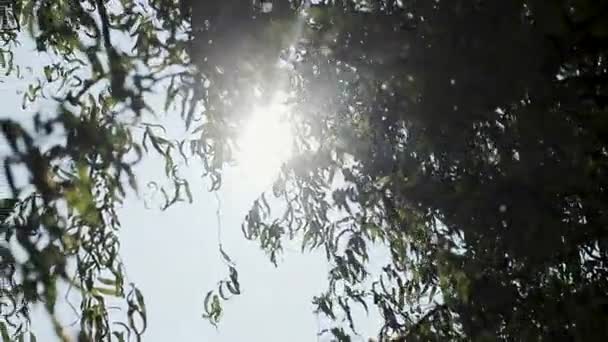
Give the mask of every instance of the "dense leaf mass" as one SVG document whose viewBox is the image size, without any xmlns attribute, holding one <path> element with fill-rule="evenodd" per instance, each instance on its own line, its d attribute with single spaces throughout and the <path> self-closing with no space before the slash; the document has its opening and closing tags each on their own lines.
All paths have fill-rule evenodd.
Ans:
<svg viewBox="0 0 608 342">
<path fill-rule="evenodd" d="M 259 196 L 241 227 L 246 238 L 256 240 L 275 264 L 286 239 L 299 239 L 303 250 L 323 248 L 331 265 L 328 290 L 312 300 L 318 311 L 336 323 L 327 333 L 340 341 L 349 341 L 358 329 L 352 317 L 356 306 L 381 312 L 383 323 L 378 339 L 412 341 L 504 341 L 555 340 L 600 341 L 608 339 L 608 251 L 607 206 L 608 1 L 576 0 L 467 0 L 196 1 L 192 0 L 50 1 L 13 1 L 20 27 L 35 40 L 38 50 L 55 58 L 25 94 L 24 105 L 48 94 L 59 104 L 55 117 L 34 116 L 34 132 L 14 121 L 2 119 L 2 131 L 12 150 L 5 168 L 15 197 L 22 196 L 12 229 L 2 231 L 8 241 L 14 238 L 29 254 L 29 260 L 15 265 L 23 275 L 22 293 L 30 303 L 42 299 L 52 316 L 60 278 L 82 291 L 81 340 L 140 339 L 146 321 L 144 298 L 135 287 L 128 295 L 118 249 L 116 205 L 124 198 L 127 186 L 137 187 L 132 165 L 150 153 L 164 157 L 169 186 L 154 185 L 165 197 L 164 209 L 191 197 L 188 182 L 180 177 L 175 160 L 200 161 L 215 190 L 221 186 L 221 168 L 232 159 L 232 148 L 249 108 L 281 91 L 288 94 L 290 120 L 296 133 L 293 157 L 285 163 L 270 192 L 283 204 L 271 212 L 270 193 Z M 222 312 L 222 300 L 241 293 L 237 270 L 220 246 L 230 276 L 205 297 L 205 317 L 217 324 Z M 169 110 L 176 106 L 189 134 L 175 139 L 148 120 L 150 114 Z M 26 33 L 3 32 L 0 63 L 8 76 L 20 74 L 10 51 Z M 105 303 L 109 294 L 125 299 L 128 317 L 122 325 L 112 325 Z M 28 194 L 13 181 L 12 166 L 25 165 L 34 192 Z M 167 94 L 166 108 L 151 108 L 147 95 L 160 87 Z M 59 136 L 56 146 L 39 145 L 39 136 Z M 369 257 L 378 250 L 386 251 L 386 261 Z M 76 264 L 75 275 L 66 265 Z"/>
<path fill-rule="evenodd" d="M 361 2 L 337 1 L 305 8 L 299 16 L 282 8 L 265 15 L 246 8 L 240 13 L 230 10 L 229 27 L 236 21 L 251 37 L 215 24 L 213 18 L 223 18 L 225 7 L 209 8 L 202 4 L 194 5 L 193 25 L 203 17 L 209 25 L 194 36 L 201 42 L 212 39 L 222 52 L 241 45 L 241 38 L 255 47 L 265 47 L 277 39 L 262 31 L 268 25 L 297 25 L 298 19 L 306 22 L 290 46 L 298 58 L 288 58 L 299 132 L 307 143 L 298 145 L 300 153 L 284 168 L 282 177 L 275 185 L 275 194 L 290 203 L 282 219 L 264 223 L 264 206 L 255 205 L 244 226 L 247 237 L 257 238 L 272 257 L 281 249 L 280 238 L 299 230 L 307 248 L 323 246 L 335 267 L 330 273 L 330 290 L 315 300 L 321 312 L 334 319 L 339 311 L 350 321 L 350 304 L 373 301 L 386 320 L 380 336 L 416 340 L 600 340 L 608 334 L 605 324 L 607 305 L 605 182 L 606 152 L 607 3 L 586 1 L 389 1 Z M 217 61 L 211 58 L 194 62 L 237 92 L 244 88 L 212 70 L 219 65 L 240 75 L 263 54 L 241 49 L 242 53 Z M 371 283 L 366 280 L 370 243 L 390 248 L 391 260 Z M 344 180 L 336 187 L 333 178 L 337 173 Z M 349 214 L 334 215 L 337 208 Z M 345 331 L 335 330 L 336 338 Z"/>
</svg>

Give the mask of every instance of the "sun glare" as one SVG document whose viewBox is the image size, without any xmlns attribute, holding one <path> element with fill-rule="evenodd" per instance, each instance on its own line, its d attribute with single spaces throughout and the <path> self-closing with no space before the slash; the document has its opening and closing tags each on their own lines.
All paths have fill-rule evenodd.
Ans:
<svg viewBox="0 0 608 342">
<path fill-rule="evenodd" d="M 285 96 L 276 96 L 265 105 L 252 108 L 251 114 L 237 143 L 236 166 L 243 175 L 247 177 L 247 181 L 266 186 L 271 184 L 278 174 L 281 166 L 291 155 L 292 141 L 292 132 L 287 117 L 289 107 L 285 102 Z"/>
</svg>

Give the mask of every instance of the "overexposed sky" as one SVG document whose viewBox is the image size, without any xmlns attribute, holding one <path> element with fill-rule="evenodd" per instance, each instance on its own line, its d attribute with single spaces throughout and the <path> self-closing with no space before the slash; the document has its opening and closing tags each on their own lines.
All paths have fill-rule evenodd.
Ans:
<svg viewBox="0 0 608 342">
<path fill-rule="evenodd" d="M 131 193 L 118 213 L 122 223 L 121 239 L 122 245 L 121 254 L 126 266 L 128 280 L 136 283 L 144 293 L 148 312 L 148 329 L 144 337 L 145 342 L 186 341 L 329 341 L 329 335 L 317 339 L 316 332 L 327 325 L 313 314 L 312 297 L 325 291 L 328 266 L 321 251 L 302 255 L 297 249 L 287 249 L 276 269 L 254 241 L 247 241 L 242 235 L 240 226 L 254 199 L 269 185 L 268 170 L 257 170 L 256 161 L 270 160 L 278 167 L 276 162 L 254 148 L 248 150 L 249 157 L 242 159 L 242 165 L 230 168 L 224 174 L 223 185 L 218 194 L 221 204 L 221 237 L 224 248 L 234 260 L 239 272 L 242 294 L 225 304 L 225 313 L 217 330 L 202 318 L 204 297 L 207 291 L 216 288 L 217 282 L 227 276 L 227 267 L 223 264 L 218 249 L 217 201 L 215 195 L 207 191 L 208 185 L 201 177 L 202 170 L 194 162 L 182 172 L 190 181 L 195 203 L 180 203 L 165 211 L 145 208 L 146 182 L 165 178 L 162 162 L 157 156 L 146 157 L 136 168 L 141 190 L 139 197 Z M 21 96 L 15 92 L 26 88 L 28 74 L 24 81 L 6 80 L 0 84 L 0 93 L 3 103 L 0 107 L 0 117 L 8 117 L 30 124 L 33 113 L 39 110 L 52 114 L 55 105 L 50 101 L 40 101 L 26 110 L 21 109 Z M 26 41 L 15 52 L 16 60 L 20 65 L 33 67 L 33 74 L 49 61 L 36 52 L 32 41 Z M 33 328 L 41 342 L 56 341 L 54 334 L 42 309 L 34 309 Z M 377 320 L 365 319 L 363 315 L 357 315 L 360 319 L 359 329 L 362 341 L 377 331 Z M 166 123 L 174 133 L 184 129 L 177 112 L 166 117 Z M 274 143 L 273 138 L 266 136 L 259 149 Z M 68 308 L 64 305 L 66 320 L 72 318 Z"/>
</svg>

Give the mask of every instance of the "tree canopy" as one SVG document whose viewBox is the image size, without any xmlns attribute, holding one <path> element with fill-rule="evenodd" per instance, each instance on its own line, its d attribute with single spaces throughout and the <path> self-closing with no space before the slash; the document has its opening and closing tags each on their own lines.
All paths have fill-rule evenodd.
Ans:
<svg viewBox="0 0 608 342">
<path fill-rule="evenodd" d="M 57 102 L 55 116 L 34 115 L 31 129 L 16 121 L 2 118 L 1 129 L 12 151 L 4 167 L 14 198 L 20 198 L 11 222 L 2 232 L 6 241 L 15 241 L 29 254 L 26 262 L 16 262 L 11 249 L 2 245 L 2 258 L 12 262 L 18 274 L 11 297 L 25 302 L 20 311 L 21 327 L 2 314 L 1 335 L 8 340 L 27 334 L 28 303 L 42 301 L 53 318 L 59 282 L 70 283 L 81 292 L 81 341 L 142 339 L 146 324 L 144 297 L 134 285 L 127 285 L 119 253 L 117 206 L 138 182 L 132 166 L 149 154 L 163 156 L 168 185 L 156 185 L 165 198 L 164 209 L 181 200 L 192 200 L 188 181 L 180 176 L 177 160 L 201 163 L 215 190 L 221 186 L 222 167 L 231 162 L 236 139 L 252 104 L 266 101 L 279 91 L 287 93 L 290 121 L 296 133 L 292 154 L 271 189 L 254 203 L 241 228 L 246 239 L 256 240 L 275 264 L 286 239 L 300 240 L 303 250 L 323 249 L 331 266 L 328 290 L 313 299 L 318 311 L 336 323 L 327 333 L 340 341 L 349 341 L 356 330 L 351 309 L 379 310 L 383 319 L 379 340 L 418 341 L 605 340 L 608 336 L 608 252 L 607 205 L 608 2 L 587 0 L 445 1 L 388 0 L 280 1 L 105 0 L 57 1 L 15 0 L 10 6 L 19 30 L 3 30 L 0 59 L 7 81 L 21 74 L 11 50 L 28 35 L 51 61 L 24 94 L 24 107 L 43 96 Z M 204 316 L 216 325 L 222 314 L 222 301 L 240 293 L 237 268 L 229 265 L 229 276 L 205 298 Z M 177 107 L 188 134 L 175 140 L 148 117 Z M 122 325 L 113 325 L 106 305 L 109 295 L 125 299 L 126 317 Z M 370 271 L 369 249 L 386 249 L 390 256 L 380 273 Z M 150 106 L 149 96 L 160 89 L 166 94 L 166 108 Z M 28 186 L 19 185 L 14 172 L 27 169 Z M 59 321 L 55 320 L 57 335 L 67 340 Z M 40 138 L 52 136 L 55 143 L 42 145 Z M 269 205 L 268 197 L 274 196 L 282 206 Z"/>
</svg>

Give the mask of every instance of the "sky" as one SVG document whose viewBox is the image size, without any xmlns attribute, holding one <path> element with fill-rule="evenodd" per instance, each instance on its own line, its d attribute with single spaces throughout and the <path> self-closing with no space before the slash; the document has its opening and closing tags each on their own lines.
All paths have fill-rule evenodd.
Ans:
<svg viewBox="0 0 608 342">
<path fill-rule="evenodd" d="M 222 188 L 215 194 L 208 192 L 209 184 L 201 177 L 202 171 L 195 163 L 184 169 L 183 174 L 190 182 L 194 197 L 194 203 L 179 203 L 164 211 L 146 208 L 145 199 L 149 197 L 144 187 L 147 181 L 163 179 L 162 161 L 157 157 L 146 157 L 136 168 L 141 191 L 138 195 L 130 194 L 119 211 L 121 223 L 121 255 L 125 264 L 128 280 L 137 284 L 145 296 L 148 316 L 148 327 L 143 340 L 147 342 L 176 341 L 329 341 L 329 337 L 318 337 L 317 332 L 326 326 L 327 322 L 313 314 L 312 298 L 326 290 L 328 265 L 322 251 L 302 254 L 296 246 L 287 249 L 280 259 L 279 267 L 275 268 L 255 241 L 248 241 L 242 235 L 240 226 L 254 199 L 268 187 L 282 160 L 289 155 L 283 148 L 288 137 L 283 125 L 276 121 L 276 110 L 267 108 L 258 112 L 253 108 L 252 121 L 243 134 L 244 149 L 239 156 L 240 165 L 225 169 Z M 202 318 L 204 297 L 207 291 L 215 289 L 218 281 L 227 276 L 227 269 L 218 251 L 218 206 L 220 210 L 221 240 L 224 248 L 235 262 L 243 294 L 224 304 L 225 311 L 219 326 L 215 328 Z M 0 107 L 0 118 L 8 117 L 28 124 L 36 110 L 52 113 L 56 105 L 49 101 L 38 102 L 26 110 L 21 110 L 21 96 L 15 93 L 27 86 L 27 71 L 23 81 L 7 80 L 0 84 L 0 93 L 3 103 Z M 49 60 L 35 52 L 33 42 L 25 42 L 15 51 L 16 59 L 22 66 L 31 65 L 33 73 Z M 34 308 L 32 327 L 40 341 L 57 341 L 49 322 L 42 308 Z M 368 319 L 362 314 L 356 314 L 361 337 L 354 340 L 365 341 L 377 331 L 377 319 Z M 178 132 L 184 128 L 174 114 L 165 119 L 169 129 Z M 273 131 L 263 133 L 264 139 L 256 139 L 254 133 L 262 127 L 272 127 Z M 74 317 L 65 303 L 62 308 L 66 322 L 71 322 Z"/>
</svg>

